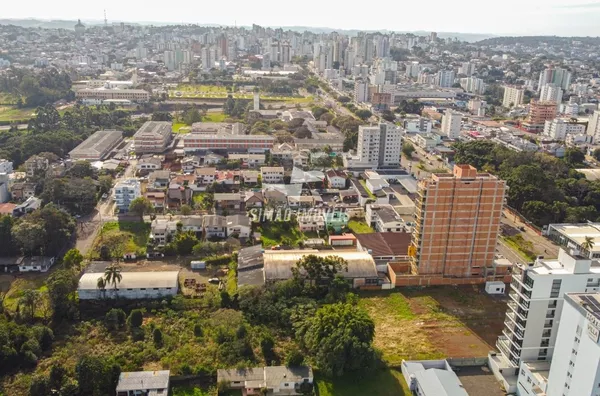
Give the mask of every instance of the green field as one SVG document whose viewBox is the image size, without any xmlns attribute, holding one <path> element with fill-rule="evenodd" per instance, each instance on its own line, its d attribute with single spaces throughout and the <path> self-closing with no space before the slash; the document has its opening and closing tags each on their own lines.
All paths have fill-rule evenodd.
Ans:
<svg viewBox="0 0 600 396">
<path fill-rule="evenodd" d="M 257 228 L 257 232 L 261 232 L 261 240 L 264 247 L 270 247 L 282 244 L 283 240 L 288 240 L 295 246 L 297 246 L 299 242 L 305 239 L 304 234 L 300 231 L 298 229 L 296 225 L 291 225 L 287 230 L 285 224 L 289 224 L 289 222 L 285 223 L 283 222 L 271 221 Z"/>
<path fill-rule="evenodd" d="M 363 221 L 355 220 L 350 220 L 348 223 L 348 228 L 353 232 L 359 234 L 374 233 L 375 231 L 367 224 Z"/>
<path fill-rule="evenodd" d="M 189 130 L 188 131 L 184 130 L 180 131 L 180 128 L 190 128 L 187 124 L 183 123 L 173 123 L 172 127 L 172 131 L 175 133 L 187 133 Z"/>
<path fill-rule="evenodd" d="M 0 121 L 26 120 L 32 118 L 34 115 L 35 109 L 27 108 L 29 109 L 18 108 L 14 106 L 0 106 Z"/>
<path fill-rule="evenodd" d="M 229 117 L 227 115 L 223 113 L 216 112 L 214 113 L 207 113 L 207 115 L 203 117 L 203 122 L 224 122 L 224 120 Z"/>
<path fill-rule="evenodd" d="M 94 248 L 91 255 L 98 256 L 101 248 L 108 241 L 115 241 L 120 243 L 120 250 L 124 253 L 134 252 L 145 253 L 147 244 L 149 239 L 150 229 L 150 224 L 141 222 L 136 222 L 126 221 L 122 222 L 116 221 L 111 221 L 104 224 L 100 233 L 94 243 Z"/>
<path fill-rule="evenodd" d="M 367 378 L 358 378 L 355 376 L 348 376 L 339 378 L 329 379 L 316 377 L 315 381 L 316 385 L 317 396 L 361 396 L 366 395 L 389 396 L 410 396 L 411 394 L 401 372 L 397 370 L 389 370 L 385 369 L 372 374 L 369 374 Z"/>
</svg>

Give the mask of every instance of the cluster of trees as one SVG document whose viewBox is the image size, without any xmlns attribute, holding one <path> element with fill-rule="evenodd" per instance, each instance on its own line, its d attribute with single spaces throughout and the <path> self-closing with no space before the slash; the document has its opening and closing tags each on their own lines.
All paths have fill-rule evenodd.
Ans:
<svg viewBox="0 0 600 396">
<path fill-rule="evenodd" d="M 7 131 L 0 131 L 0 158 L 5 158 L 11 160 L 15 166 L 20 166 L 28 157 L 44 152 L 51 152 L 60 157 L 64 156 L 94 132 L 100 129 L 118 129 L 123 131 L 126 136 L 131 136 L 146 119 L 140 119 L 132 120 L 129 112 L 117 109 L 112 106 L 103 106 L 89 107 L 76 105 L 61 116 L 51 104 L 37 109 L 36 115 L 29 123 L 31 131 L 22 131 L 14 129 Z"/>
<path fill-rule="evenodd" d="M 44 255 L 53 256 L 57 255 L 64 246 L 70 239 L 75 229 L 75 223 L 73 218 L 66 212 L 53 204 L 49 204 L 41 209 L 26 215 L 18 219 L 13 219 L 10 215 L 0 216 L 0 238 L 3 242 L 0 245 L 0 256 L 11 256 L 21 253 L 29 255 Z"/>
<path fill-rule="evenodd" d="M 358 139 L 358 127 L 363 124 L 360 120 L 350 116 L 338 116 L 332 121 L 332 125 L 338 128 L 343 133 L 345 137 L 343 150 L 346 151 L 356 148 Z"/>
<path fill-rule="evenodd" d="M 405 100 L 401 100 L 397 107 L 394 111 L 397 113 L 413 114 L 417 114 L 421 115 L 423 108 L 424 110 L 424 105 L 416 99 L 409 101 Z"/>
<path fill-rule="evenodd" d="M 45 69 L 40 72 L 36 72 L 22 68 L 10 68 L 0 79 L 0 92 L 7 92 L 19 97 L 16 104 L 20 107 L 32 107 L 43 106 L 61 99 L 74 100 L 74 93 L 71 89 L 72 82 L 70 77 L 66 72 L 51 68 Z"/>
<path fill-rule="evenodd" d="M 239 297 L 239 306 L 247 320 L 252 324 L 269 326 L 298 340 L 301 349 L 291 357 L 295 360 L 302 361 L 305 353 L 325 373 L 338 376 L 348 373 L 363 371 L 374 367 L 378 360 L 377 355 L 372 346 L 374 334 L 374 324 L 365 311 L 357 306 L 357 297 L 349 292 L 350 287 L 347 281 L 339 275 L 347 267 L 347 263 L 337 256 L 323 257 L 308 255 L 299 261 L 293 269 L 293 279 L 264 288 L 253 288 L 241 289 Z"/>
<path fill-rule="evenodd" d="M 345 103 L 342 105 L 352 112 L 363 121 L 368 119 L 373 115 L 371 111 L 359 108 L 352 103 L 348 102 L 349 103 Z"/>
<path fill-rule="evenodd" d="M 54 334 L 50 328 L 41 325 L 19 324 L 0 315 L 0 374 L 4 375 L 15 371 L 22 368 L 30 369 L 36 366 L 37 362 L 43 353 L 51 349 L 54 338 Z"/>
<path fill-rule="evenodd" d="M 585 156 L 580 150 L 573 148 L 567 149 L 566 155 L 561 159 L 542 153 L 516 152 L 491 142 L 477 141 L 475 142 L 457 143 L 454 147 L 456 151 L 455 162 L 473 165 L 479 169 L 492 173 L 506 181 L 509 188 L 507 195 L 508 204 L 519 211 L 536 225 L 541 226 L 551 223 L 597 221 L 600 216 L 600 181 L 588 181 L 582 173 L 575 171 L 582 166 Z"/>
<path fill-rule="evenodd" d="M 223 113 L 233 118 L 242 118 L 244 117 L 249 106 L 251 106 L 250 101 L 245 99 L 235 99 L 229 94 L 223 106 Z"/>
</svg>

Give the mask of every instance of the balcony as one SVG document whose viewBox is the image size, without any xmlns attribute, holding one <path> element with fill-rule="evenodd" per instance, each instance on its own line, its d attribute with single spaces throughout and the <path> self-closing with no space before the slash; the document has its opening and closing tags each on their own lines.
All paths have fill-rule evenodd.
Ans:
<svg viewBox="0 0 600 396">
<path fill-rule="evenodd" d="M 509 297 L 523 309 L 527 311 L 529 310 L 530 302 L 522 297 L 519 296 L 518 293 L 513 292 L 509 292 Z"/>
<path fill-rule="evenodd" d="M 520 330 L 524 332 L 525 330 L 526 324 L 526 320 L 523 320 L 514 313 L 509 311 L 510 312 L 507 312 L 506 316 L 510 322 L 514 323 L 517 327 Z"/>
<path fill-rule="evenodd" d="M 503 332 L 508 337 L 514 336 L 513 335 L 522 340 L 524 337 L 524 329 L 523 329 L 515 323 L 514 323 L 510 321 L 506 321 L 504 322 L 505 328 Z"/>
<path fill-rule="evenodd" d="M 522 297 L 528 300 L 529 299 L 531 298 L 531 290 L 527 290 L 526 288 L 522 286 L 520 282 L 516 281 L 514 277 L 513 277 L 510 285 L 512 289 L 516 292 Z"/>
<path fill-rule="evenodd" d="M 517 304 L 513 302 L 510 302 L 507 304 L 512 311 L 516 313 L 518 317 L 525 321 L 527 320 L 527 315 L 528 315 L 527 311 L 523 309 Z"/>
<path fill-rule="evenodd" d="M 522 272 L 521 273 L 513 274 L 512 280 L 523 287 L 525 290 L 532 291 L 533 284 L 534 282 L 526 273 Z"/>
<path fill-rule="evenodd" d="M 498 341 L 497 339 L 496 345 L 501 352 L 515 364 L 518 365 L 518 360 L 520 357 L 520 352 L 517 348 L 516 349 L 506 336 L 499 336 Z M 514 363 L 513 359 L 517 361 L 517 363 Z"/>
</svg>

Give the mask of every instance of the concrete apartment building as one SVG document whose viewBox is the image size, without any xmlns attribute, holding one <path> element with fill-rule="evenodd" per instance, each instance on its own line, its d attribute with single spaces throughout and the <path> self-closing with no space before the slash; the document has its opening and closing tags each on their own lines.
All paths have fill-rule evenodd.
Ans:
<svg viewBox="0 0 600 396">
<path fill-rule="evenodd" d="M 127 212 L 129 208 L 131 202 L 142 195 L 141 190 L 141 185 L 138 179 L 128 179 L 116 183 L 113 190 L 114 198 L 115 203 L 120 212 Z"/>
<path fill-rule="evenodd" d="M 523 127 L 527 130 L 531 132 L 538 132 L 542 131 L 544 127 L 547 120 L 552 120 L 556 117 L 557 113 L 557 104 L 554 102 L 531 102 L 527 121 L 523 123 Z"/>
<path fill-rule="evenodd" d="M 600 141 L 600 110 L 596 110 L 591 117 L 590 117 L 586 134 L 593 137 L 593 142 L 595 143 L 599 141 Z"/>
<path fill-rule="evenodd" d="M 517 107 L 523 104 L 524 94 L 525 90 L 514 87 L 508 86 L 504 86 L 504 94 L 503 99 L 502 106 L 506 108 Z"/>
<path fill-rule="evenodd" d="M 360 162 L 376 165 L 380 167 L 400 166 L 402 129 L 392 124 L 381 123 L 377 126 L 359 126 L 357 153 Z"/>
<path fill-rule="evenodd" d="M 112 130 L 102 130 L 94 133 L 69 153 L 69 157 L 74 160 L 81 160 L 96 161 L 103 160 L 123 139 L 123 135 L 122 131 Z"/>
<path fill-rule="evenodd" d="M 442 120 L 441 127 L 441 132 L 449 138 L 454 140 L 459 138 L 461 130 L 462 114 L 454 112 L 449 108 L 445 113 Z"/>
<path fill-rule="evenodd" d="M 567 134 L 581 134 L 585 133 L 586 126 L 583 124 L 569 122 L 569 120 L 561 119 L 562 118 L 557 118 L 553 120 L 547 120 L 545 123 L 543 134 L 550 139 L 554 140 L 565 141 Z"/>
<path fill-rule="evenodd" d="M 263 183 L 284 183 L 284 176 L 285 172 L 283 167 L 261 167 L 261 179 Z"/>
<path fill-rule="evenodd" d="M 275 138 L 267 135 L 245 135 L 219 134 L 209 135 L 192 133 L 188 134 L 183 137 L 184 151 L 189 152 L 205 149 L 272 149 L 275 142 Z"/>
<path fill-rule="evenodd" d="M 562 101 L 563 94 L 563 90 L 559 87 L 551 83 L 552 84 L 547 84 L 542 87 L 540 93 L 540 102 L 553 102 L 559 105 Z"/>
<path fill-rule="evenodd" d="M 148 121 L 142 125 L 133 137 L 135 153 L 162 153 L 168 146 L 172 139 L 172 123 L 164 121 Z"/>
<path fill-rule="evenodd" d="M 577 249 L 560 249 L 558 259 L 545 260 L 540 258 L 530 265 L 519 264 L 513 270 L 508 306 L 503 333 L 498 339 L 496 345 L 500 353 L 489 355 L 489 364 L 496 377 L 503 382 L 508 391 L 514 391 L 519 367 L 522 362 L 531 362 L 550 361 L 554 355 L 561 314 L 566 293 L 591 292 L 600 290 L 600 264 L 583 255 Z"/>
<path fill-rule="evenodd" d="M 0 159 L 0 174 L 9 174 L 13 173 L 13 163 L 9 161 L 4 159 Z"/>
<path fill-rule="evenodd" d="M 506 188 L 506 183 L 487 173 L 478 173 L 474 167 L 467 165 L 456 165 L 452 174 L 432 174 L 430 179 L 422 180 L 419 184 L 418 196 L 416 204 L 416 224 L 411 247 L 411 261 L 413 274 L 426 275 L 439 275 L 452 278 L 465 278 L 486 277 L 486 268 L 493 265 L 497 240 L 500 230 L 500 224 Z"/>
<path fill-rule="evenodd" d="M 568 293 L 564 299 L 564 308 L 561 315 L 555 347 L 554 357 L 551 362 L 522 362 L 518 379 L 517 394 L 523 396 L 527 395 L 546 396 L 572 396 L 587 395 L 596 396 L 600 395 L 600 347 L 599 343 L 600 325 L 600 293 Z"/>
<path fill-rule="evenodd" d="M 25 165 L 27 177 L 32 177 L 39 171 L 46 171 L 50 165 L 49 161 L 47 158 L 35 155 L 25 161 L 24 165 Z"/>
</svg>

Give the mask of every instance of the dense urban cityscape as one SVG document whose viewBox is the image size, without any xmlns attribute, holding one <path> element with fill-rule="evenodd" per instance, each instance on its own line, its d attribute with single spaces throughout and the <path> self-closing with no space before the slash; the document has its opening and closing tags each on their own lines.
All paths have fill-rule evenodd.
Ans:
<svg viewBox="0 0 600 396">
<path fill-rule="evenodd" d="M 105 15 L 104 22 L 0 19 L 0 396 L 267 395 L 600 396 L 600 37 L 505 36 L 270 27 L 110 22 Z"/>
</svg>

